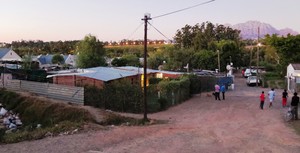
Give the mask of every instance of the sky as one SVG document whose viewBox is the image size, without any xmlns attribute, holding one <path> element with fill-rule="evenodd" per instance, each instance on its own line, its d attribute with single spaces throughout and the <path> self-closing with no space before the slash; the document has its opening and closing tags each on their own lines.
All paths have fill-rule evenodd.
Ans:
<svg viewBox="0 0 300 153">
<path fill-rule="evenodd" d="M 81 40 L 88 34 L 94 35 L 101 41 L 119 41 L 123 39 L 130 39 L 135 40 L 144 38 L 144 27 L 142 19 L 145 13 L 150 13 L 152 17 L 158 16 L 175 11 L 196 5 L 211 0 L 107 0 L 0 0 L 0 42 L 12 43 L 12 41 L 29 40 L 57 41 L 74 40 Z M 299 7 L 300 5 L 300 0 L 214 0 L 213 2 L 176 13 L 153 19 L 149 21 L 152 26 L 148 25 L 148 39 L 173 39 L 177 30 L 182 28 L 187 24 L 194 26 L 195 24 L 208 21 L 214 24 L 236 24 L 245 22 L 251 20 L 255 20 L 270 24 L 277 29 L 290 28 L 300 33 Z M 162 34 L 156 31 L 159 30 Z"/>
</svg>

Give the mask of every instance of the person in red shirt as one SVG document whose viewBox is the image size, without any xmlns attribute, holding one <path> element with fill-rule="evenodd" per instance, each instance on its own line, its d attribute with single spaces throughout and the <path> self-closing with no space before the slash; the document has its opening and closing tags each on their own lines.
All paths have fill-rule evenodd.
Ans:
<svg viewBox="0 0 300 153">
<path fill-rule="evenodd" d="M 263 90 L 260 96 L 260 107 L 263 111 L 263 109 L 265 98 L 264 91 Z"/>
</svg>

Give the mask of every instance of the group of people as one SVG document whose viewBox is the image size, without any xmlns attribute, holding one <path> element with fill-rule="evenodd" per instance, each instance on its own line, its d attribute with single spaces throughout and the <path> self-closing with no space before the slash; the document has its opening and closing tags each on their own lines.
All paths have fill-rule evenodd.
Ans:
<svg viewBox="0 0 300 153">
<path fill-rule="evenodd" d="M 296 120 L 300 119 L 298 117 L 298 112 L 299 98 L 297 94 L 297 92 L 296 91 L 293 95 L 292 99 L 291 100 L 291 106 L 294 113 L 293 114 L 293 118 Z M 269 103 L 269 107 L 272 107 L 272 104 L 275 99 L 275 92 L 273 87 L 268 93 Z M 282 107 L 286 107 L 287 106 L 287 102 L 288 94 L 287 90 L 285 89 L 282 94 Z M 262 91 L 260 97 L 260 108 L 263 110 L 264 107 L 265 97 L 264 91 Z"/>
<path fill-rule="evenodd" d="M 225 96 L 226 88 L 224 84 L 223 85 L 222 83 L 220 87 L 217 83 L 215 86 L 215 93 L 214 91 L 215 100 L 221 100 L 220 95 L 221 92 L 222 94 L 222 99 L 225 100 Z"/>
</svg>

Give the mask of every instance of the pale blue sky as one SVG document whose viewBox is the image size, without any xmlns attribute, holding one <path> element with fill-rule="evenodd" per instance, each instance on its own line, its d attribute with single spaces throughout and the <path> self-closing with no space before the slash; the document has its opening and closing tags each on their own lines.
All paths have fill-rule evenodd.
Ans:
<svg viewBox="0 0 300 153">
<path fill-rule="evenodd" d="M 178 10 L 204 2 L 209 0 L 113 0 L 0 0 L 0 42 L 5 42 L 9 43 L 16 40 L 41 40 L 45 41 L 72 40 L 77 40 L 82 39 L 87 34 L 91 34 L 97 36 L 100 41 L 118 41 L 122 39 L 143 39 L 143 25 L 134 33 L 133 33 L 142 23 L 141 19 L 145 13 L 150 13 L 152 17 Z M 300 33 L 300 22 L 299 18 L 300 12 L 299 8 L 300 4 L 300 0 L 215 0 L 214 2 L 171 15 L 151 20 L 150 23 L 158 29 L 170 39 L 175 35 L 176 31 L 181 28 L 186 24 L 193 25 L 207 21 L 220 24 L 235 24 L 245 22 L 251 20 L 256 20 L 273 25 L 275 28 L 280 29 L 288 27 Z M 166 39 L 149 26 L 148 39 Z"/>
</svg>

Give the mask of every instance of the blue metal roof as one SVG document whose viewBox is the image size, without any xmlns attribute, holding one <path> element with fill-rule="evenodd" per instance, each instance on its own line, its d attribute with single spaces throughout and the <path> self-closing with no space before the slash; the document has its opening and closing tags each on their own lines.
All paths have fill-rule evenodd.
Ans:
<svg viewBox="0 0 300 153">
<path fill-rule="evenodd" d="M 0 59 L 4 57 L 11 49 L 9 48 L 0 48 Z"/>
<path fill-rule="evenodd" d="M 39 60 L 41 64 L 52 64 L 52 61 L 53 55 L 40 55 L 42 56 L 38 57 L 38 61 Z"/>
</svg>

